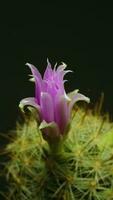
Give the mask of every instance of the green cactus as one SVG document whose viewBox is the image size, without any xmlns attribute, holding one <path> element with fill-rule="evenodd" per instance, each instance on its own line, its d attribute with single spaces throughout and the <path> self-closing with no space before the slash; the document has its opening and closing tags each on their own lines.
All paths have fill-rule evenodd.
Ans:
<svg viewBox="0 0 113 200">
<path fill-rule="evenodd" d="M 73 110 L 71 123 L 69 131 L 65 139 L 62 140 L 58 148 L 53 149 L 53 147 L 49 146 L 46 140 L 44 140 L 34 117 L 25 117 L 25 120 L 23 124 L 18 124 L 16 132 L 11 135 L 10 143 L 7 145 L 6 150 L 10 158 L 5 168 L 5 172 L 9 183 L 9 192 L 4 195 L 9 200 L 48 200 L 52 199 L 59 200 L 113 200 L 113 123 L 110 122 L 107 115 L 103 117 L 98 114 L 93 112 L 89 109 L 84 109 L 76 106 Z"/>
</svg>

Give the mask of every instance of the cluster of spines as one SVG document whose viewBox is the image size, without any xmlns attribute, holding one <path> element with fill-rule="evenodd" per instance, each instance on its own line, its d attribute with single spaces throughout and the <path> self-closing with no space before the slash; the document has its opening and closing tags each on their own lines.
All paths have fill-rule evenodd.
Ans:
<svg viewBox="0 0 113 200">
<path fill-rule="evenodd" d="M 42 137 L 41 133 L 37 127 L 37 123 L 34 118 L 28 120 L 22 125 L 18 126 L 15 136 L 7 147 L 5 151 L 9 154 L 10 158 L 6 166 L 7 176 L 9 183 L 9 194 L 7 195 L 7 199 L 12 200 L 47 200 L 51 199 L 64 200 L 78 200 L 76 199 L 85 200 L 112 200 L 113 198 L 113 142 L 111 141 L 113 137 L 113 124 L 106 119 L 97 115 L 93 115 L 90 110 L 78 109 L 73 111 L 72 120 L 70 130 L 62 145 L 62 149 L 61 154 L 55 155 L 51 152 L 49 147 L 46 141 Z M 110 141 L 107 141 L 107 135 L 108 137 Z"/>
</svg>

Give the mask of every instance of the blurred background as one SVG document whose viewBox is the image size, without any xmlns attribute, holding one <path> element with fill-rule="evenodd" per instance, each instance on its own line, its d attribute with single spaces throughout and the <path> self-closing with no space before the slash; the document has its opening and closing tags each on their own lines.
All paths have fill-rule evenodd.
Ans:
<svg viewBox="0 0 113 200">
<path fill-rule="evenodd" d="M 105 98 L 103 106 L 103 110 L 110 113 L 111 117 L 113 114 L 113 77 L 112 73 L 113 65 L 113 14 L 111 5 L 104 5 L 96 3 L 86 4 L 86 2 L 73 3 L 70 1 L 45 1 L 41 0 L 34 4 L 16 2 L 15 4 L 11 3 L 3 5 L 3 9 L 1 6 L 0 39 L 0 51 L 1 49 L 0 58 L 0 132 L 6 132 L 15 127 L 15 123 L 18 118 L 19 113 L 18 106 L 20 100 L 25 97 L 34 96 L 34 85 L 28 81 L 28 74 L 30 74 L 30 70 L 25 65 L 26 62 L 32 63 L 38 68 L 41 73 L 45 71 L 47 56 L 53 65 L 57 62 L 59 64 L 63 61 L 68 65 L 68 69 L 74 70 L 74 73 L 67 75 L 68 82 L 66 86 L 68 92 L 76 88 L 80 88 L 80 92 L 91 98 L 91 104 L 94 105 L 99 98 L 102 92 L 104 92 Z"/>
</svg>

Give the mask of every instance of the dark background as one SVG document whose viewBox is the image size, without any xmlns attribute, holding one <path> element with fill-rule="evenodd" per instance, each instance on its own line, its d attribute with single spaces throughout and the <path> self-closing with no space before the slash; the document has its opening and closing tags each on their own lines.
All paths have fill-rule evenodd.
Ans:
<svg viewBox="0 0 113 200">
<path fill-rule="evenodd" d="M 45 69 L 47 56 L 52 64 L 63 61 L 68 64 L 68 69 L 72 69 L 74 73 L 68 75 L 67 91 L 79 88 L 81 93 L 85 94 L 91 98 L 91 103 L 93 106 L 100 96 L 103 91 L 105 95 L 105 98 L 103 107 L 104 111 L 110 112 L 111 117 L 113 113 L 113 75 L 112 71 L 113 67 L 113 8 L 111 5 L 107 5 L 95 3 L 87 4 L 79 1 L 79 3 L 68 1 L 45 1 L 37 1 L 37 4 L 27 2 L 23 4 L 18 2 L 11 4 L 11 2 L 7 3 L 1 7 L 0 38 L 0 51 L 1 49 L 0 58 L 0 132 L 5 132 L 15 127 L 15 122 L 19 115 L 18 106 L 20 100 L 25 97 L 33 96 L 34 92 L 34 88 L 32 83 L 28 82 L 28 75 L 30 71 L 25 65 L 26 61 L 36 65 L 42 74 Z"/>
<path fill-rule="evenodd" d="M 19 102 L 22 98 L 32 96 L 34 95 L 34 89 L 33 84 L 28 81 L 29 70 L 25 65 L 26 62 L 32 63 L 37 66 L 41 73 L 43 73 L 45 69 L 47 56 L 53 65 L 57 62 L 60 64 L 61 60 L 68 64 L 68 68 L 75 72 L 67 76 L 69 81 L 66 87 L 68 92 L 76 88 L 80 88 L 80 92 L 91 98 L 91 105 L 93 107 L 99 98 L 102 92 L 104 92 L 105 96 L 103 107 L 103 111 L 108 112 L 113 119 L 113 6 L 109 4 L 99 3 L 101 1 L 90 1 L 90 4 L 85 1 L 58 1 L 37 0 L 37 4 L 33 1 L 15 1 L 15 3 L 10 1 L 4 1 L 4 5 L 0 5 L 0 132 L 5 133 L 14 128 L 19 115 L 20 115 L 18 107 Z M 4 137 L 0 137 L 0 150 L 7 141 Z M 0 185 L 0 190 L 3 189 L 6 184 L 2 178 Z M 0 162 L 6 161 L 7 157 L 3 155 L 0 158 Z M 0 164 L 0 171 L 2 167 L 2 164 Z"/>
</svg>

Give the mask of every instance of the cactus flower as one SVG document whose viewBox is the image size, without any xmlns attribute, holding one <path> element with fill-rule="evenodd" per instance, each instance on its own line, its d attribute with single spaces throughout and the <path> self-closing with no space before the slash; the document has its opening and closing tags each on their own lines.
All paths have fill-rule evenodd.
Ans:
<svg viewBox="0 0 113 200">
<path fill-rule="evenodd" d="M 64 86 L 65 81 L 64 79 L 64 75 L 71 71 L 69 70 L 65 70 L 67 65 L 63 63 L 59 66 L 57 68 L 56 64 L 52 70 L 52 68 L 50 63 L 47 59 L 47 67 L 44 74 L 43 79 L 36 67 L 31 64 L 28 63 L 26 64 L 30 69 L 32 73 L 31 81 L 35 81 L 35 97 L 31 97 L 23 99 L 20 102 L 20 106 L 23 110 L 24 106 L 31 106 L 35 108 L 38 112 L 39 117 L 40 121 L 40 125 L 39 128 L 42 129 L 42 132 L 45 131 L 45 134 L 58 135 L 64 135 L 65 131 L 69 124 L 71 119 L 71 113 L 73 106 L 77 101 L 82 100 L 88 102 L 89 102 L 89 98 L 77 92 L 79 91 L 77 90 L 76 89 L 71 98 L 66 94 Z"/>
</svg>

